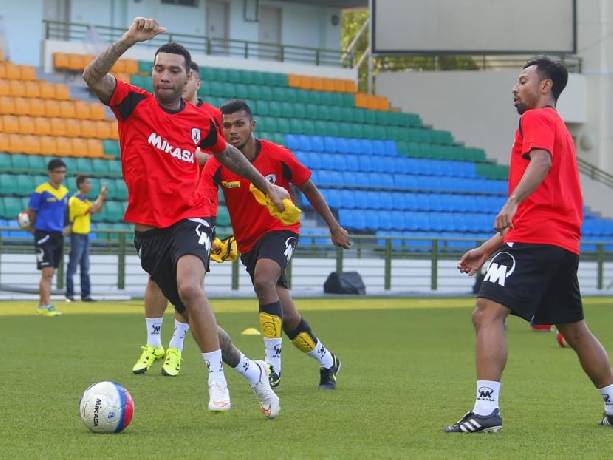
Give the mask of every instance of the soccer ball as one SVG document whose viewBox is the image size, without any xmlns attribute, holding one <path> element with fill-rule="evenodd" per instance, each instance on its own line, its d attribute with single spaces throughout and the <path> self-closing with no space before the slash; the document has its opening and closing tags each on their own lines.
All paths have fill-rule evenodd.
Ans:
<svg viewBox="0 0 613 460">
<path fill-rule="evenodd" d="M 20 228 L 26 228 L 30 226 L 30 221 L 28 213 L 24 211 L 23 211 L 18 214 L 17 219 L 18 224 Z"/>
<path fill-rule="evenodd" d="M 104 381 L 92 385 L 85 390 L 80 400 L 80 416 L 82 421 L 91 431 L 99 433 L 118 433 L 125 429 L 131 422 L 134 410 L 134 406 L 132 398 L 129 392 L 124 387 L 114 382 Z"/>
</svg>

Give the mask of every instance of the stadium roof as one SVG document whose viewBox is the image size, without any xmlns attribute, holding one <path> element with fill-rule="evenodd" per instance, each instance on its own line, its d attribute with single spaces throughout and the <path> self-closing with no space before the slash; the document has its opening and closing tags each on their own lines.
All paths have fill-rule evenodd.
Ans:
<svg viewBox="0 0 613 460">
<path fill-rule="evenodd" d="M 308 1 L 302 0 L 280 0 L 285 2 L 302 3 L 307 3 L 310 5 L 315 5 L 324 7 L 345 8 L 368 7 L 368 0 L 312 0 Z"/>
</svg>

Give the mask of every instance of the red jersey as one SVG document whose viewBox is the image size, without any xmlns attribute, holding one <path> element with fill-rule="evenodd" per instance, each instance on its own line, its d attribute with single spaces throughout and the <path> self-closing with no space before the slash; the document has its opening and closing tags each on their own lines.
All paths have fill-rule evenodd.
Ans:
<svg viewBox="0 0 613 460">
<path fill-rule="evenodd" d="M 270 215 L 267 208 L 257 203 L 254 196 L 249 190 L 250 182 L 226 168 L 216 158 L 210 158 L 206 163 L 204 168 L 201 187 L 205 187 L 209 183 L 214 183 L 222 189 L 225 199 L 234 233 L 240 252 L 245 253 L 251 250 L 260 238 L 267 232 L 278 230 L 288 230 L 299 234 L 300 224 L 287 225 Z M 259 172 L 271 182 L 288 190 L 290 183 L 299 186 L 305 183 L 311 176 L 311 171 L 297 160 L 295 156 L 286 148 L 268 141 L 257 139 L 258 152 L 252 164 Z"/>
<path fill-rule="evenodd" d="M 204 113 L 215 122 L 217 128 L 221 131 L 223 126 L 222 115 L 220 109 L 212 105 L 207 103 L 200 99 L 198 99 L 196 106 Z"/>
<path fill-rule="evenodd" d="M 537 189 L 519 204 L 513 220 L 513 228 L 504 237 L 504 242 L 515 242 L 554 245 L 579 255 L 583 207 L 579 176 L 573 140 L 565 124 L 555 109 L 551 107 L 527 110 L 520 118 L 519 127 L 515 134 L 515 140 L 511 154 L 509 181 L 509 195 L 513 192 L 523 176 L 530 160 L 529 152 L 534 149 L 541 149 L 550 152 L 552 164 L 549 172 Z"/>
<path fill-rule="evenodd" d="M 124 218 L 128 222 L 162 228 L 168 227 L 185 218 L 207 217 L 216 214 L 216 205 L 196 193 L 200 172 L 195 153 L 197 147 L 214 152 L 221 152 L 227 146 L 221 132 L 212 121 L 193 105 L 184 103 L 177 112 L 165 111 L 158 103 L 153 95 L 139 88 L 118 80 L 109 104 L 117 119 L 121 152 L 122 174 L 128 190 L 128 205 Z"/>
</svg>

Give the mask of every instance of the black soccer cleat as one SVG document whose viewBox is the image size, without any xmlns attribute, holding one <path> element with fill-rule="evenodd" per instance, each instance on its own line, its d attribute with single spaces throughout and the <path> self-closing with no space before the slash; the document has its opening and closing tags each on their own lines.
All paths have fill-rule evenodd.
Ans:
<svg viewBox="0 0 613 460">
<path fill-rule="evenodd" d="M 454 424 L 446 427 L 443 432 L 452 433 L 467 433 L 490 432 L 499 432 L 502 428 L 502 420 L 499 409 L 495 409 L 491 414 L 485 416 L 476 414 L 471 411 L 467 412 L 464 417 Z"/>
<path fill-rule="evenodd" d="M 613 426 L 613 415 L 608 415 L 605 413 L 602 420 L 599 423 L 599 425 L 608 426 Z"/>
<path fill-rule="evenodd" d="M 332 367 L 328 368 L 320 368 L 320 379 L 319 388 L 327 390 L 336 390 L 336 378 L 341 369 L 341 362 L 335 354 L 331 353 L 333 358 L 333 363 Z"/>
</svg>

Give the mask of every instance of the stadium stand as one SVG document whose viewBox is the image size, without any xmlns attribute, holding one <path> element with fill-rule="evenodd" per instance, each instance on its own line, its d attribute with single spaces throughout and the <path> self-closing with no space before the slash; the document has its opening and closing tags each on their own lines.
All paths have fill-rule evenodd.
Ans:
<svg viewBox="0 0 613 460">
<path fill-rule="evenodd" d="M 429 251 L 431 241 L 406 239 L 400 237 L 469 237 L 476 241 L 489 236 L 495 215 L 504 201 L 508 167 L 487 162 L 484 150 L 464 146 L 456 142 L 450 132 L 437 130 L 423 124 L 418 114 L 391 111 L 386 98 L 359 93 L 353 81 L 237 69 L 202 67 L 200 97 L 217 106 L 231 98 L 245 99 L 255 111 L 259 135 L 290 148 L 302 162 L 313 170 L 313 178 L 342 224 L 352 232 L 399 237 L 391 243 L 394 250 Z M 47 155 L 61 156 L 66 161 L 69 173 L 68 186 L 74 187 L 72 178 L 79 173 L 89 173 L 94 179 L 94 195 L 103 182 L 109 189 L 109 200 L 102 212 L 94 216 L 94 223 L 111 229 L 128 228 L 122 221 L 127 191 L 121 177 L 116 125 L 101 103 L 72 99 L 67 85 L 37 79 L 35 68 L 0 62 L 0 219 L 0 223 L 14 229 L 14 217 L 27 206 L 27 199 L 36 184 L 45 180 Z M 131 83 L 151 91 L 151 61 L 120 60 L 114 70 Z M 593 240 L 613 237 L 613 221 L 600 218 L 586 210 L 584 248 L 594 250 Z M 54 53 L 53 61 L 56 71 L 80 72 L 92 57 L 87 55 Z M 305 227 L 302 244 L 326 244 L 327 239 L 310 236 L 323 233 L 321 229 Z M 220 206 L 218 217 L 218 232 L 223 235 L 231 233 L 227 208 Z M 472 245 L 473 241 L 444 242 L 442 250 L 459 250 Z M 9 238 L 24 234 L 16 230 L 2 233 Z M 300 204 L 309 216 L 310 205 L 303 198 Z"/>
</svg>

